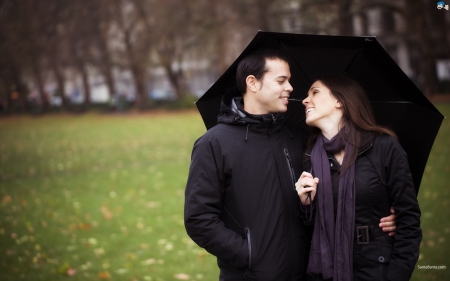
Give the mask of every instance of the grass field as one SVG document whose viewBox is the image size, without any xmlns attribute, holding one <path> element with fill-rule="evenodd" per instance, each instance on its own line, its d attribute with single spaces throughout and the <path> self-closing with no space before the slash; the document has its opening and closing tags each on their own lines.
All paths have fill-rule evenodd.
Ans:
<svg viewBox="0 0 450 281">
<path fill-rule="evenodd" d="M 79 115 L 50 115 L 37 118 L 28 116 L 0 118 L 0 280 L 201 280 L 217 280 L 218 270 L 214 258 L 194 244 L 185 233 L 183 222 L 184 189 L 187 175 L 192 144 L 205 130 L 199 114 L 192 111 L 175 113 L 112 115 L 91 114 Z M 424 236 L 418 265 L 424 266 L 445 265 L 448 269 L 416 269 L 412 280 L 450 280 L 450 238 L 449 207 L 450 153 L 450 122 L 445 119 L 429 159 L 419 195 Z M 437 106 L 445 116 L 450 116 L 450 103 Z"/>
</svg>

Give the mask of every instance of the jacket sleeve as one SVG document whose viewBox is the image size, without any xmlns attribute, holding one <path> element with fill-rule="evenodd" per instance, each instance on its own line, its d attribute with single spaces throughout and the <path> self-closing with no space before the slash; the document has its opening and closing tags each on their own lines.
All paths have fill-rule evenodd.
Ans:
<svg viewBox="0 0 450 281">
<path fill-rule="evenodd" d="M 384 156 L 383 166 L 384 179 L 388 188 L 392 206 L 394 207 L 396 215 L 396 233 L 394 237 L 394 245 L 390 263 L 388 269 L 388 280 L 402 281 L 410 279 L 419 255 L 419 249 L 422 238 L 422 233 L 420 225 L 420 211 L 406 153 L 398 142 L 393 137 L 384 137 L 380 147 L 385 152 L 378 156 Z"/>
<path fill-rule="evenodd" d="M 186 231 L 195 243 L 220 259 L 237 268 L 243 268 L 247 266 L 249 255 L 247 241 L 242 236 L 226 227 L 224 223 L 221 219 L 222 203 L 224 192 L 223 157 L 218 143 L 213 143 L 209 140 L 202 137 L 195 143 L 191 157 L 191 161 L 185 194 L 185 199 L 184 218 Z"/>
</svg>

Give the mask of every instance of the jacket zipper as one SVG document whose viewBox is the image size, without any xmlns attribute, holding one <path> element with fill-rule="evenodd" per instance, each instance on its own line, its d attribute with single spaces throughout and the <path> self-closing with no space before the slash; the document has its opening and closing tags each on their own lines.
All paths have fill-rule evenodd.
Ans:
<svg viewBox="0 0 450 281">
<path fill-rule="evenodd" d="M 245 229 L 245 233 L 247 238 L 248 247 L 249 257 L 248 265 L 246 269 L 245 276 L 246 277 L 247 277 L 251 268 L 251 259 L 252 255 L 251 244 L 251 239 L 250 230 L 247 226 Z"/>
<path fill-rule="evenodd" d="M 289 153 L 287 148 L 284 148 L 284 152 L 288 166 L 291 176 L 292 186 L 293 190 L 291 190 L 291 192 L 295 192 L 295 182 L 296 182 L 295 178 L 295 174 L 290 158 Z M 290 241 L 292 233 L 291 234 L 292 229 L 289 222 L 290 220 L 290 216 L 288 213 L 286 216 L 286 223 L 287 235 L 288 241 Z M 293 255 L 291 251 L 293 249 L 289 249 L 289 253 L 288 253 L 290 264 L 289 268 L 288 269 L 291 273 L 292 271 L 292 265 Z M 286 201 L 285 204 L 287 204 Z"/>
<path fill-rule="evenodd" d="M 296 180 L 295 173 L 293 169 L 293 168 L 290 158 L 288 150 L 285 147 L 284 151 L 286 158 L 289 169 L 290 172 L 293 185 L 294 190 L 295 188 L 295 184 Z"/>
</svg>

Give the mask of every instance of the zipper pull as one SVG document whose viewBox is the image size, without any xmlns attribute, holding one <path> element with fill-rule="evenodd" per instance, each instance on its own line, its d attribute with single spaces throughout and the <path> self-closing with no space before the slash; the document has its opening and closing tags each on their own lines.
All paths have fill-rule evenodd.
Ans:
<svg viewBox="0 0 450 281">
<path fill-rule="evenodd" d="M 273 122 L 274 124 L 276 121 L 276 117 L 272 114 L 271 113 Z"/>
</svg>

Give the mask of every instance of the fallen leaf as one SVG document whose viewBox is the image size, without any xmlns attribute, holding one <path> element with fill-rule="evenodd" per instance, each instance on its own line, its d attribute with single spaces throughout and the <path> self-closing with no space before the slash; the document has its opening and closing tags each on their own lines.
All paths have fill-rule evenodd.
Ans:
<svg viewBox="0 0 450 281">
<path fill-rule="evenodd" d="M 5 195 L 2 200 L 4 204 L 5 203 L 6 205 L 6 203 L 10 203 L 12 200 L 12 199 L 9 195 Z"/>
<path fill-rule="evenodd" d="M 105 250 L 102 248 L 96 248 L 98 249 L 94 249 L 94 252 L 97 257 L 99 257 L 105 254 Z"/>
<path fill-rule="evenodd" d="M 91 227 L 91 225 L 87 223 L 82 223 L 84 222 L 78 224 L 78 228 L 84 230 L 89 230 Z"/>
<path fill-rule="evenodd" d="M 109 272 L 105 271 L 106 272 L 100 272 L 98 275 L 100 279 L 109 279 L 111 278 L 111 274 L 110 276 Z"/>
<path fill-rule="evenodd" d="M 108 209 L 106 205 L 102 205 L 101 210 L 102 214 L 104 215 L 105 219 L 110 220 L 112 218 L 112 214 Z"/>
<path fill-rule="evenodd" d="M 149 259 L 148 259 L 144 261 L 141 262 L 142 265 L 151 265 L 156 263 L 156 260 L 152 258 L 151 258 Z"/>
<path fill-rule="evenodd" d="M 189 280 L 190 276 L 184 273 L 177 273 L 179 274 L 175 274 L 174 277 L 179 280 Z"/>
<path fill-rule="evenodd" d="M 132 253 L 126 253 L 125 255 L 128 259 L 133 260 L 137 259 L 136 258 L 136 255 Z"/>
<path fill-rule="evenodd" d="M 74 269 L 69 267 L 68 269 L 67 267 L 66 274 L 68 276 L 73 276 L 78 272 Z"/>
</svg>

